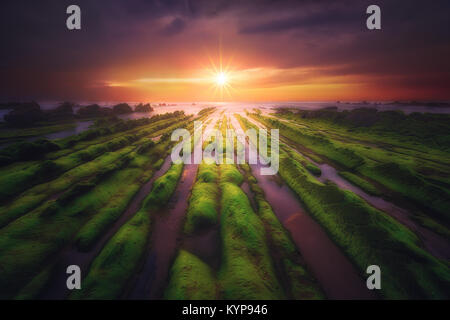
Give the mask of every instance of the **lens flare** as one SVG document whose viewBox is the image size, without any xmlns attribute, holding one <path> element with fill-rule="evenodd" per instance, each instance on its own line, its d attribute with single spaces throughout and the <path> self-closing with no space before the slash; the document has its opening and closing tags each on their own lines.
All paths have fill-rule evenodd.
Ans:
<svg viewBox="0 0 450 320">
<path fill-rule="evenodd" d="M 227 75 L 223 72 L 219 72 L 216 76 L 215 82 L 216 80 L 216 85 L 220 86 L 221 87 L 225 86 L 227 83 Z"/>
</svg>

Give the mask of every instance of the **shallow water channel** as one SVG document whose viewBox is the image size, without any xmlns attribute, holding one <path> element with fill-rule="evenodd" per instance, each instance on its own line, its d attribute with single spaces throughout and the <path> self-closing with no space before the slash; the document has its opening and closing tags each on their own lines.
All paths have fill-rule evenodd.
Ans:
<svg viewBox="0 0 450 320">
<path fill-rule="evenodd" d="M 59 255 L 53 270 L 52 275 L 46 287 L 39 298 L 44 299 L 63 299 L 69 295 L 71 291 L 67 289 L 66 284 L 67 277 L 66 270 L 67 266 L 72 265 L 78 265 L 81 270 L 82 279 L 87 275 L 89 268 L 93 261 L 111 238 L 119 229 L 123 225 L 140 209 L 141 204 L 144 199 L 151 191 L 154 181 L 163 175 L 170 168 L 171 162 L 170 155 L 166 157 L 162 167 L 157 170 L 151 179 L 143 185 L 128 205 L 125 211 L 120 217 L 96 243 L 88 252 L 80 252 L 74 243 L 69 244 Z"/>
<path fill-rule="evenodd" d="M 257 180 L 259 186 L 263 189 L 266 199 L 272 207 L 275 214 L 283 225 L 289 232 L 293 241 L 303 257 L 306 263 L 308 268 L 318 281 L 329 299 L 372 299 L 376 296 L 367 289 L 364 279 L 359 274 L 357 270 L 349 260 L 333 242 L 318 223 L 308 215 L 298 198 L 288 186 L 282 183 L 278 176 L 260 175 L 260 168 L 263 166 L 259 163 L 251 166 L 253 174 Z M 230 118 L 235 128 L 241 128 L 236 119 L 231 115 Z M 246 146 L 246 155 L 250 152 L 247 141 Z"/>
<path fill-rule="evenodd" d="M 161 299 L 168 280 L 169 272 L 172 263 L 175 258 L 177 251 L 181 241 L 181 231 L 188 205 L 189 196 L 197 175 L 198 164 L 185 164 L 183 170 L 182 176 L 167 206 L 158 212 L 152 213 L 152 230 L 146 255 L 140 268 L 131 281 L 129 286 L 125 291 L 124 298 L 131 299 Z M 204 130 L 204 137 L 211 131 L 215 123 L 214 119 Z"/>
<path fill-rule="evenodd" d="M 444 260 L 450 260 L 450 242 L 446 239 L 430 230 L 420 225 L 412 218 L 412 214 L 406 210 L 380 197 L 374 196 L 368 194 L 360 188 L 354 185 L 339 175 L 336 169 L 327 163 L 317 163 L 298 150 L 294 147 L 289 145 L 285 139 L 279 138 L 284 142 L 293 150 L 321 169 L 322 172 L 318 180 L 322 182 L 330 181 L 336 184 L 339 188 L 351 191 L 363 199 L 372 206 L 388 214 L 414 232 L 420 239 L 425 250 L 437 258 Z M 262 125 L 253 119 L 246 117 L 249 121 L 263 129 Z"/>
</svg>

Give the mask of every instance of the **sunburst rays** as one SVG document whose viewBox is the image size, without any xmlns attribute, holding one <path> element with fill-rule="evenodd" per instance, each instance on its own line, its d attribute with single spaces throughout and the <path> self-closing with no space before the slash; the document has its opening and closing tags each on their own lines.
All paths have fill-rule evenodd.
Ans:
<svg viewBox="0 0 450 320">
<path fill-rule="evenodd" d="M 220 42 L 218 55 L 218 59 L 214 59 L 207 51 L 207 53 L 209 64 L 205 69 L 206 69 L 210 76 L 211 82 L 211 86 L 210 88 L 213 92 L 213 97 L 218 97 L 222 100 L 224 100 L 224 96 L 231 98 L 232 96 L 232 92 L 235 90 L 232 85 L 234 76 L 234 73 L 231 67 L 233 59 L 233 56 L 230 56 L 224 64 L 224 61 L 222 47 Z"/>
</svg>

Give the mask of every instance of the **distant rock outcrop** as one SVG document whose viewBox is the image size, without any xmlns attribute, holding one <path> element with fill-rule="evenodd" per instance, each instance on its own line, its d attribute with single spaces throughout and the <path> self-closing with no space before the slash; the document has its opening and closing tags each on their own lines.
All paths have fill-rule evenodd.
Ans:
<svg viewBox="0 0 450 320">
<path fill-rule="evenodd" d="M 61 113 L 66 114 L 73 113 L 73 109 L 76 105 L 74 103 L 70 102 L 63 102 L 57 107 L 53 110 L 57 113 Z"/>
<path fill-rule="evenodd" d="M 28 104 L 29 103 L 12 102 L 3 102 L 5 103 L 0 103 L 0 110 L 5 109 L 14 109 L 16 106 L 24 104 Z"/>
<path fill-rule="evenodd" d="M 74 114 L 73 110 L 76 105 L 74 103 L 70 102 L 63 102 L 58 106 L 54 109 L 46 111 L 45 113 L 46 119 L 53 120 L 66 120 L 72 119 L 74 118 Z"/>
<path fill-rule="evenodd" d="M 112 114 L 112 110 L 109 108 L 101 107 L 97 104 L 91 104 L 93 105 L 84 106 L 80 107 L 77 113 L 80 117 L 102 117 L 109 116 Z"/>
<path fill-rule="evenodd" d="M 35 123 L 44 119 L 44 114 L 41 109 L 39 105 L 35 102 L 31 102 L 27 103 L 19 103 L 15 105 L 12 105 L 13 108 L 14 109 L 4 116 L 4 120 L 10 125 L 15 126 L 29 126 Z"/>
<path fill-rule="evenodd" d="M 132 113 L 133 111 L 131 107 L 126 103 L 122 103 L 115 105 L 113 108 L 113 113 L 118 115 Z"/>
<path fill-rule="evenodd" d="M 139 103 L 141 104 L 139 104 L 135 106 L 135 110 L 133 111 L 138 112 L 150 112 L 154 110 L 149 103 L 145 104 Z"/>
</svg>

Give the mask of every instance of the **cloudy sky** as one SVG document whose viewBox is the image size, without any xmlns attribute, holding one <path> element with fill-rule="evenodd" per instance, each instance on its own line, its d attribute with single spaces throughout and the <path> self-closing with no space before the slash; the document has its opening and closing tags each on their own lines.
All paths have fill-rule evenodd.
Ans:
<svg viewBox="0 0 450 320">
<path fill-rule="evenodd" d="M 417 0 L 356 1 L 299 0 L 295 1 L 257 0 L 240 1 L 230 0 L 123 0 L 95 1 L 79 0 L 41 1 L 3 0 L 0 15 L 0 34 L 2 45 L 0 52 L 0 100 L 148 101 L 207 101 L 230 100 L 236 101 L 341 100 L 450 100 L 450 0 L 421 1 Z M 382 31 L 371 31 L 366 28 L 366 7 L 371 4 L 378 4 L 382 11 Z M 82 31 L 69 31 L 66 27 L 66 7 L 71 4 L 78 4 L 81 8 Z M 216 82 L 217 73 L 221 70 L 226 74 L 226 86 L 219 86 Z"/>
</svg>

